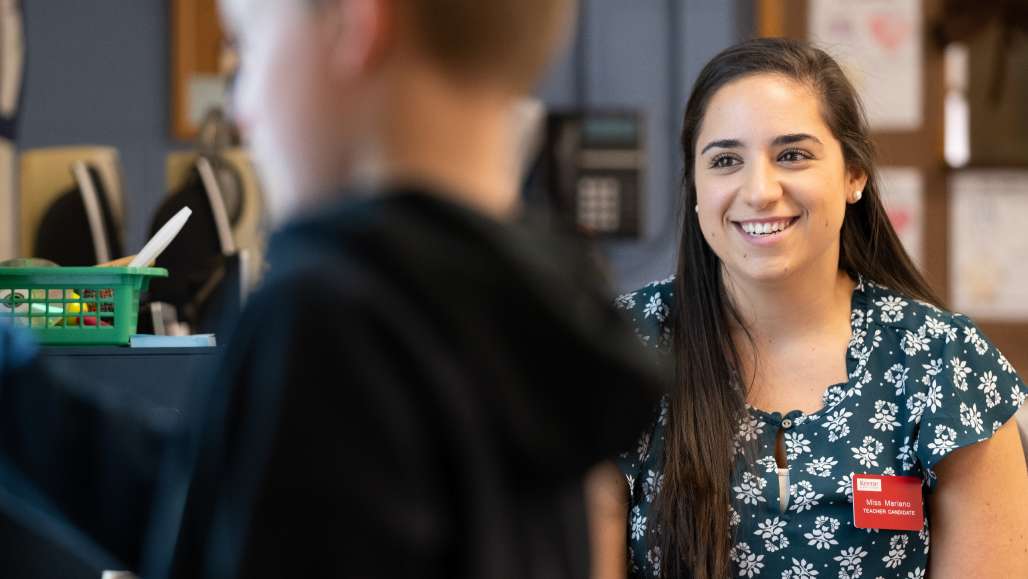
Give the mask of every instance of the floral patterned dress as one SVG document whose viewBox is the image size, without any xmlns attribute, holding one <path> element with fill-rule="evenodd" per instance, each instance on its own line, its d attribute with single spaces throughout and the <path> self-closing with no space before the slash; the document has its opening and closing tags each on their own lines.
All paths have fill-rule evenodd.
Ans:
<svg viewBox="0 0 1028 579">
<path fill-rule="evenodd" d="M 851 474 L 903 475 L 921 477 L 925 497 L 936 485 L 935 465 L 954 450 L 988 439 L 1024 404 L 1028 390 L 1008 361 L 977 329 L 969 319 L 904 296 L 867 280 L 859 280 L 852 296 L 851 339 L 847 353 L 848 382 L 828 387 L 818 412 L 769 413 L 750 407 L 740 423 L 735 445 L 739 463 L 732 485 L 733 503 L 730 516 L 735 533 L 731 557 L 738 576 L 788 578 L 925 577 L 930 547 L 931 513 L 926 511 L 925 527 L 919 532 L 858 529 L 853 524 Z M 642 435 L 637 447 L 618 459 L 631 493 L 628 522 L 630 577 L 658 577 L 663 555 L 654 538 L 654 500 L 661 490 L 667 403 L 663 401 L 652 428 Z M 618 298 L 617 304 L 630 313 L 642 341 L 662 350 L 669 346 L 673 284 L 670 278 Z M 778 430 L 782 432 L 789 469 L 787 494 L 780 499 L 780 480 L 774 453 Z M 743 447 L 757 449 L 757 457 L 742 452 Z"/>
</svg>

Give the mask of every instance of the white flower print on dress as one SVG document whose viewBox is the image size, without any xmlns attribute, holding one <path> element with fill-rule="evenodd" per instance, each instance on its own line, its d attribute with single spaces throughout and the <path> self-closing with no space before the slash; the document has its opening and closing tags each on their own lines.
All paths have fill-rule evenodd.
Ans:
<svg viewBox="0 0 1028 579">
<path fill-rule="evenodd" d="M 641 539 L 645 533 L 646 527 L 646 522 L 647 518 L 641 514 L 640 506 L 636 505 L 632 510 L 631 523 L 631 539 L 636 541 Z"/>
<path fill-rule="evenodd" d="M 852 503 L 853 499 L 852 488 L 852 477 L 853 473 L 845 474 L 838 479 L 836 492 L 846 495 L 848 501 Z"/>
<path fill-rule="evenodd" d="M 941 407 L 943 399 L 940 385 L 933 379 L 924 397 L 925 406 L 933 413 L 937 412 L 940 407 Z"/>
<path fill-rule="evenodd" d="M 781 575 L 782 579 L 810 579 L 818 576 L 818 572 L 814 567 L 814 563 L 809 563 L 804 559 L 797 560 L 796 558 L 792 558 L 792 567 L 784 571 Z"/>
<path fill-rule="evenodd" d="M 778 467 L 776 458 L 773 456 L 767 456 L 763 458 L 756 461 L 756 464 L 763 466 L 766 473 L 775 473 Z"/>
<path fill-rule="evenodd" d="M 980 356 L 984 355 L 988 350 L 988 345 L 984 339 L 979 335 L 977 329 L 974 327 L 964 327 L 963 329 L 964 337 L 964 343 L 969 343 L 973 345 L 977 354 Z"/>
<path fill-rule="evenodd" d="M 664 478 L 662 473 L 658 475 L 655 471 L 649 470 L 646 478 L 642 484 L 642 489 L 646 502 L 654 502 L 661 489 Z"/>
<path fill-rule="evenodd" d="M 919 566 L 907 573 L 906 579 L 925 579 L 926 575 L 926 569 L 922 570 Z"/>
<path fill-rule="evenodd" d="M 850 447 L 853 453 L 853 457 L 858 460 L 860 464 L 866 468 L 879 467 L 878 456 L 884 449 L 883 444 L 872 436 L 865 436 L 860 447 Z"/>
<path fill-rule="evenodd" d="M 647 318 L 654 316 L 658 322 L 664 322 L 667 316 L 669 309 L 663 302 L 660 293 L 653 293 L 644 309 L 644 317 Z"/>
<path fill-rule="evenodd" d="M 730 558 L 736 565 L 739 570 L 739 577 L 753 577 L 759 575 L 761 570 L 764 566 L 763 561 L 764 555 L 755 555 L 747 543 L 738 543 L 730 552 Z"/>
<path fill-rule="evenodd" d="M 955 443 L 957 434 L 955 430 L 945 425 L 937 425 L 935 429 L 935 438 L 934 442 L 928 444 L 928 448 L 932 449 L 934 455 L 945 455 L 954 449 L 956 445 Z"/>
<path fill-rule="evenodd" d="M 623 310 L 629 310 L 636 307 L 636 292 L 619 295 L 615 300 L 615 306 Z"/>
<path fill-rule="evenodd" d="M 834 545 L 838 545 L 838 541 L 835 538 L 835 534 L 839 529 L 840 525 L 840 521 L 834 518 L 826 516 L 819 516 L 815 519 L 814 528 L 811 532 L 804 534 L 804 538 L 808 539 L 808 545 L 813 546 L 818 550 L 827 550 Z"/>
<path fill-rule="evenodd" d="M 764 565 L 763 560 L 765 555 L 756 555 L 751 553 L 740 558 L 737 564 L 739 571 L 739 576 L 744 577 L 751 578 L 759 575 Z"/>
<path fill-rule="evenodd" d="M 888 554 L 881 560 L 886 563 L 886 567 L 890 569 L 898 567 L 906 557 L 906 551 L 909 540 L 909 536 L 905 534 L 894 535 L 890 540 L 889 550 Z"/>
<path fill-rule="evenodd" d="M 778 516 L 773 519 L 766 519 L 763 523 L 758 523 L 758 529 L 753 533 L 764 540 L 764 544 L 765 550 L 772 553 L 788 547 L 790 543 L 784 532 L 786 526 L 786 522 L 781 520 Z"/>
<path fill-rule="evenodd" d="M 839 463 L 834 457 L 828 456 L 824 456 L 814 459 L 806 464 L 806 471 L 810 474 L 818 477 L 827 478 L 832 476 L 832 469 Z"/>
<path fill-rule="evenodd" d="M 909 470 L 913 468 L 913 449 L 909 436 L 905 436 L 903 442 L 900 446 L 900 450 L 896 457 L 902 464 L 902 468 L 905 470 Z"/>
<path fill-rule="evenodd" d="M 659 408 L 658 424 L 666 426 L 668 418 L 669 406 L 668 397 L 663 397 L 660 402 Z"/>
<path fill-rule="evenodd" d="M 908 411 L 908 422 L 912 422 L 916 424 L 920 423 L 922 417 L 926 406 L 926 394 L 922 392 L 917 392 L 917 393 L 907 398 L 906 404 Z"/>
<path fill-rule="evenodd" d="M 730 526 L 735 527 L 739 526 L 741 523 L 741 516 L 730 504 L 729 509 L 729 518 Z"/>
<path fill-rule="evenodd" d="M 906 384 L 909 371 L 910 369 L 899 364 L 894 364 L 890 369 L 885 372 L 884 377 L 885 381 L 895 386 L 896 394 L 898 396 L 904 395 L 906 390 Z"/>
<path fill-rule="evenodd" d="M 661 557 L 661 549 L 659 546 L 655 546 L 646 553 L 647 561 L 651 568 L 653 577 L 660 577 Z"/>
<path fill-rule="evenodd" d="M 903 308 L 907 306 L 907 302 L 896 296 L 887 296 L 873 303 L 881 308 L 880 320 L 884 323 L 893 323 L 901 321 L 904 317 Z"/>
<path fill-rule="evenodd" d="M 927 333 L 933 338 L 944 338 L 944 343 L 948 344 L 957 340 L 957 335 L 956 328 L 944 322 L 933 317 L 927 317 L 926 320 Z"/>
<path fill-rule="evenodd" d="M 895 419 L 898 412 L 898 406 L 894 403 L 883 400 L 877 400 L 875 403 L 875 414 L 869 420 L 874 429 L 884 431 L 891 431 L 900 426 L 900 422 Z"/>
<path fill-rule="evenodd" d="M 977 405 L 973 403 L 969 408 L 966 403 L 962 402 L 960 404 L 960 418 L 961 424 L 970 428 L 975 431 L 976 434 L 980 434 L 983 430 L 984 426 L 981 412 L 977 409 Z"/>
<path fill-rule="evenodd" d="M 997 360 L 999 364 L 1001 369 L 1005 372 L 1012 375 L 1017 375 L 1016 371 L 1002 352 L 997 352 Z"/>
<path fill-rule="evenodd" d="M 1001 403 L 1001 397 L 998 391 L 997 382 L 997 378 L 993 372 L 986 371 L 980 376 L 980 380 L 977 388 L 985 393 L 986 397 L 986 406 L 990 409 Z"/>
<path fill-rule="evenodd" d="M 858 309 L 853 309 L 851 312 L 851 328 L 858 328 L 864 326 L 865 319 L 865 315 L 863 311 Z"/>
<path fill-rule="evenodd" d="M 834 407 L 843 401 L 847 396 L 847 390 L 842 386 L 836 385 L 830 387 L 824 392 L 823 401 L 825 407 Z"/>
<path fill-rule="evenodd" d="M 1016 382 L 1012 388 L 1011 399 L 1011 404 L 1016 407 L 1022 407 L 1025 403 L 1028 398 L 1028 394 L 1021 390 Z"/>
<path fill-rule="evenodd" d="M 651 438 L 651 433 L 647 431 L 642 434 L 637 445 L 637 451 L 638 459 L 640 463 L 644 461 L 649 453 Z"/>
<path fill-rule="evenodd" d="M 786 432 L 784 437 L 787 453 L 787 460 L 792 461 L 796 459 L 805 452 L 808 453 L 811 451 L 810 442 L 802 433 L 796 432 Z"/>
<path fill-rule="evenodd" d="M 916 334 L 906 329 L 900 343 L 901 349 L 909 356 L 915 356 L 922 351 L 928 351 L 929 347 L 929 341 L 925 333 L 925 329 L 923 326 Z"/>
<path fill-rule="evenodd" d="M 861 380 L 854 382 L 850 382 L 851 387 L 847 394 L 849 396 L 854 397 L 858 397 L 862 396 L 863 392 L 862 390 L 863 386 L 869 383 L 873 380 L 873 376 L 869 370 L 865 370 Z"/>
<path fill-rule="evenodd" d="M 788 510 L 801 513 L 807 510 L 811 510 L 818 505 L 820 500 L 825 496 L 816 492 L 810 482 L 804 480 L 790 486 L 791 503 Z"/>
<path fill-rule="evenodd" d="M 926 385 L 931 383 L 932 379 L 942 373 L 944 366 L 944 361 L 941 358 L 933 360 L 928 364 L 922 364 L 922 368 L 925 370 L 925 374 L 921 381 Z"/>
<path fill-rule="evenodd" d="M 766 480 L 757 476 L 750 472 L 745 472 L 739 485 L 732 488 L 736 493 L 736 499 L 740 500 L 745 504 L 752 505 L 756 505 L 761 502 L 766 502 L 766 498 L 761 495 L 767 484 Z"/>
<path fill-rule="evenodd" d="M 744 415 L 739 422 L 737 438 L 742 441 L 747 442 L 755 440 L 764 432 L 764 425 L 762 421 L 752 416 Z"/>
<path fill-rule="evenodd" d="M 847 420 L 854 414 L 844 409 L 839 409 L 827 416 L 821 427 L 828 429 L 829 433 L 828 441 L 834 442 L 848 435 L 850 431 Z"/>
<path fill-rule="evenodd" d="M 967 379 L 968 375 L 972 372 L 969 366 L 962 360 L 956 357 L 953 357 L 950 362 L 950 367 L 953 377 L 954 386 L 961 391 L 966 391 L 968 387 Z"/>
<path fill-rule="evenodd" d="M 859 546 L 854 546 L 842 550 L 839 556 L 834 557 L 834 560 L 840 563 L 840 571 L 839 575 L 840 579 L 847 579 L 860 577 L 862 573 L 861 563 L 863 558 L 868 554 Z"/>
</svg>

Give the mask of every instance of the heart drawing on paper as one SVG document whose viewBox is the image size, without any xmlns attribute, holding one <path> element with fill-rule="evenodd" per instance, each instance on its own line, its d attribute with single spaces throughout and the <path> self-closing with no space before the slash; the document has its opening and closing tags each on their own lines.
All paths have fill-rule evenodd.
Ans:
<svg viewBox="0 0 1028 579">
<path fill-rule="evenodd" d="M 887 212 L 890 221 L 897 232 L 904 232 L 912 220 L 912 217 L 909 211 L 903 210 L 891 210 Z"/>
<path fill-rule="evenodd" d="M 880 46 L 884 48 L 889 52 L 895 52 L 907 39 L 912 29 L 910 22 L 894 14 L 886 13 L 878 13 L 873 15 L 869 19 L 869 25 L 873 36 Z"/>
</svg>

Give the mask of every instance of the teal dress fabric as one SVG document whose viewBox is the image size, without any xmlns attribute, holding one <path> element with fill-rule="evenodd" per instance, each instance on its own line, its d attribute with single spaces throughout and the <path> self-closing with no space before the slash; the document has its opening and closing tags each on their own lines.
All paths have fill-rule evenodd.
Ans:
<svg viewBox="0 0 1028 579">
<path fill-rule="evenodd" d="M 853 524 L 851 474 L 912 475 L 922 479 L 925 498 L 936 485 L 935 465 L 953 451 L 989 438 L 1024 404 L 1028 390 L 1007 360 L 978 330 L 968 318 L 913 300 L 872 282 L 859 280 L 852 296 L 852 335 L 847 354 L 848 382 L 827 387 L 819 412 L 768 413 L 751 407 L 740 422 L 736 442 L 737 470 L 731 486 L 733 503 L 730 516 L 735 538 L 731 556 L 737 577 L 810 578 L 924 578 L 930 550 L 931 513 L 926 510 L 925 527 L 919 532 L 857 529 Z M 627 479 L 631 495 L 628 520 L 630 577 L 658 577 L 663 556 L 656 538 L 653 503 L 663 484 L 664 433 L 668 405 L 663 401 L 651 429 L 642 434 L 637 447 L 619 457 L 618 464 Z M 671 278 L 619 297 L 616 303 L 632 317 L 640 339 L 657 349 L 669 348 L 673 280 Z M 777 433 L 782 429 L 790 472 L 789 505 L 781 512 L 774 450 Z"/>
</svg>

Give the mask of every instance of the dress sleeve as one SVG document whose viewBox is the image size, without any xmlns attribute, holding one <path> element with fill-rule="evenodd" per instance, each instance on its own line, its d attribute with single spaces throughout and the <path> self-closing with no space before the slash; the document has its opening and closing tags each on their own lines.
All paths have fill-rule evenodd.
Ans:
<svg viewBox="0 0 1028 579">
<path fill-rule="evenodd" d="M 623 294 L 615 300 L 616 307 L 621 310 L 628 319 L 641 343 L 648 347 L 660 349 L 666 345 L 669 324 L 667 323 L 670 313 L 669 294 L 661 287 L 666 284 L 654 283 L 634 292 Z M 667 406 L 668 402 L 664 397 L 654 412 L 654 419 L 646 430 L 640 434 L 634 447 L 626 450 L 615 459 L 615 463 L 627 480 L 629 490 L 633 495 L 643 469 L 653 454 L 655 443 L 662 439 L 663 433 L 662 426 L 666 421 Z"/>
<path fill-rule="evenodd" d="M 1024 405 L 1027 393 L 1025 385 L 1012 366 L 998 349 L 986 339 L 970 320 L 962 316 L 955 316 L 949 323 L 949 336 L 939 355 L 924 365 L 925 372 L 911 401 L 923 414 L 915 439 L 914 450 L 930 489 L 935 486 L 936 478 L 933 468 L 953 451 L 988 439 Z"/>
</svg>

